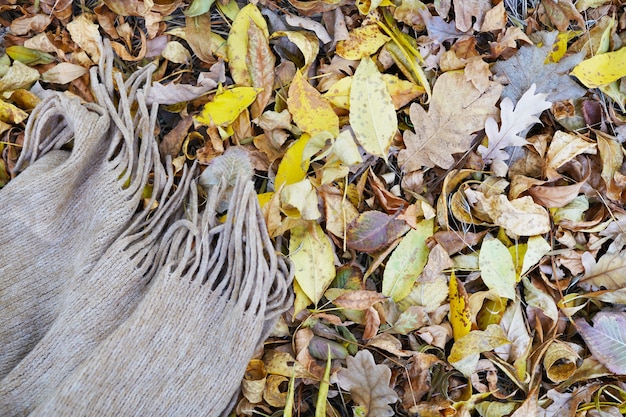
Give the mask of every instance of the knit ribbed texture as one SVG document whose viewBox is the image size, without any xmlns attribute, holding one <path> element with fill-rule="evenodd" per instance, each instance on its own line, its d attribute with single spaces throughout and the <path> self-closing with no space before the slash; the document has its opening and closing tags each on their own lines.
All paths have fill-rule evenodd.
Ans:
<svg viewBox="0 0 626 417">
<path fill-rule="evenodd" d="M 228 409 L 254 351 L 264 339 L 264 324 L 272 322 L 290 305 L 292 295 L 289 289 L 292 276 L 287 260 L 276 252 L 269 238 L 249 175 L 241 174 L 233 185 L 228 181 L 218 181 L 206 189 L 208 198 L 200 213 L 195 184 L 191 185 L 184 218 L 173 223 L 161 240 L 162 261 L 165 266 L 158 271 L 147 292 L 129 318 L 110 334 L 47 399 L 33 411 L 32 416 L 218 416 Z M 228 199 L 226 220 L 221 224 L 219 208 Z"/>
<path fill-rule="evenodd" d="M 112 72 L 113 54 L 109 48 L 103 50 L 101 65 L 91 70 L 92 90 L 99 104 L 81 104 L 78 99 L 52 93 L 31 114 L 25 132 L 25 145 L 16 169 L 31 165 L 0 191 L 0 222 L 2 229 L 0 236 L 0 344 L 0 377 L 4 376 L 39 342 L 59 313 L 63 292 L 76 278 L 86 276 L 126 227 L 136 210 L 156 156 L 153 137 L 154 120 L 150 120 L 151 113 L 142 102 L 143 91 L 138 88 L 148 82 L 154 66 L 144 69 L 125 85 L 120 75 L 115 78 L 120 91 L 119 96 L 114 95 Z M 73 140 L 73 150 L 66 151 L 59 148 Z M 131 104 L 138 105 L 131 114 Z"/>
</svg>

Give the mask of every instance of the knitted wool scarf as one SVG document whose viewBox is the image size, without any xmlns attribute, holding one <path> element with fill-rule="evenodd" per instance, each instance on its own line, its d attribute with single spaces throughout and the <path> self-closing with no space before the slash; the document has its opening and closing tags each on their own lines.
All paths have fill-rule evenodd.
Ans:
<svg viewBox="0 0 626 417">
<path fill-rule="evenodd" d="M 214 416 L 229 410 L 237 396 L 239 384 L 254 350 L 264 341 L 278 316 L 290 306 L 292 271 L 288 260 L 276 252 L 267 232 L 251 179 L 253 171 L 245 152 L 234 148 L 214 160 L 196 185 L 197 166 L 185 170 L 176 181 L 168 160 L 165 168 L 160 162 L 154 134 L 157 106 L 147 107 L 145 100 L 153 66 L 139 70 L 126 81 L 112 69 L 113 56 L 109 45 L 102 48 L 102 61 L 90 74 L 97 103 L 89 104 L 53 92 L 32 112 L 26 129 L 24 149 L 17 167 L 23 171 L 0 192 L 0 222 L 3 232 L 0 236 L 0 345 L 0 415 L 85 416 L 99 415 Z M 152 182 L 152 198 L 138 210 L 149 177 Z M 74 143 L 70 151 L 63 147 L 70 142 Z"/>
</svg>

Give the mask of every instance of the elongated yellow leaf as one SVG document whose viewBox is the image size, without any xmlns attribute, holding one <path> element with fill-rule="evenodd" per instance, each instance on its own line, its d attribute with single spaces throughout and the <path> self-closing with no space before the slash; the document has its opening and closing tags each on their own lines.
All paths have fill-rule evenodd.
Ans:
<svg viewBox="0 0 626 417">
<path fill-rule="evenodd" d="M 397 302 L 408 296 L 416 281 L 416 280 L 423 270 L 428 258 L 429 250 L 426 244 L 426 239 L 433 235 L 433 219 L 424 220 L 418 224 L 416 229 L 410 230 L 394 250 L 389 259 L 385 268 L 383 276 L 382 293 Z"/>
<path fill-rule="evenodd" d="M 583 84 L 590 88 L 595 88 L 612 82 L 626 76 L 626 47 L 623 47 L 617 51 L 600 54 L 583 61 L 572 70 L 571 74 L 578 78 Z"/>
<path fill-rule="evenodd" d="M 467 300 L 467 295 L 461 282 L 456 277 L 454 271 L 453 271 L 450 278 L 449 287 L 450 313 L 450 321 L 453 331 L 454 340 L 458 340 L 469 333 L 471 330 L 471 316 Z"/>
<path fill-rule="evenodd" d="M 235 87 L 216 95 L 213 101 L 205 104 L 201 113 L 194 118 L 197 121 L 208 126 L 214 124 L 217 126 L 224 126 L 233 123 L 244 110 L 253 103 L 258 94 L 262 89 L 250 87 Z"/>
<path fill-rule="evenodd" d="M 336 273 L 334 265 L 334 255 L 333 250 L 328 239 L 318 223 L 314 221 L 308 223 L 308 227 L 299 226 L 292 228 L 289 245 L 289 257 L 293 262 L 295 269 L 295 279 L 306 296 L 310 298 L 316 305 L 322 297 L 325 291 L 335 277 Z"/>
<path fill-rule="evenodd" d="M 294 184 L 304 179 L 306 175 L 309 165 L 309 160 L 307 159 L 303 161 L 303 152 L 310 138 L 309 134 L 303 134 L 297 141 L 292 144 L 285 154 L 278 168 L 275 180 L 275 189 L 277 190 L 284 185 Z"/>
<path fill-rule="evenodd" d="M 513 299 L 515 298 L 515 287 L 517 279 L 514 262 L 509 251 L 505 245 L 497 239 L 494 238 L 490 239 L 485 239 L 482 244 L 479 256 L 479 263 L 482 279 L 485 285 L 502 297 Z"/>
<path fill-rule="evenodd" d="M 383 79 L 375 64 L 370 58 L 366 57 L 362 59 L 355 73 L 350 90 L 350 108 L 349 121 L 358 141 L 367 152 L 387 160 L 388 151 L 398 127 L 395 109 L 390 95 Z"/>
<path fill-rule="evenodd" d="M 251 24 L 255 24 L 258 28 L 262 30 L 266 38 L 269 36 L 267 24 L 257 7 L 253 4 L 248 4 L 240 10 L 233 22 L 227 41 L 227 50 L 230 73 L 236 84 L 248 86 L 252 85 L 252 81 L 250 75 L 247 65 L 246 58 L 248 51 L 248 31 Z"/>
<path fill-rule="evenodd" d="M 297 71 L 289 89 L 289 96 L 287 100 L 288 110 L 292 114 L 293 120 L 301 130 L 312 135 L 325 131 L 330 132 L 333 136 L 337 136 L 339 132 L 339 120 L 328 101 L 312 86 L 305 79 L 300 71 Z"/>
</svg>

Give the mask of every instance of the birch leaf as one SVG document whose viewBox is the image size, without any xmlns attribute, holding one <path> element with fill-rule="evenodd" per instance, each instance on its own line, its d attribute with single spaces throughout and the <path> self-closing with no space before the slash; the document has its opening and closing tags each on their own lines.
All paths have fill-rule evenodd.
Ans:
<svg viewBox="0 0 626 417">
<path fill-rule="evenodd" d="M 576 325 L 579 332 L 596 359 L 608 368 L 612 372 L 619 375 L 626 375 L 626 314 L 622 312 L 600 312 L 593 318 L 594 326 L 590 326 L 584 319 L 576 319 Z"/>
<path fill-rule="evenodd" d="M 390 388 L 391 377 L 392 373 L 389 367 L 383 364 L 377 365 L 372 354 L 367 350 L 361 350 L 353 357 L 346 358 L 347 368 L 340 369 L 336 377 L 340 387 L 345 390 L 350 391 L 353 401 L 359 406 L 363 407 L 365 412 L 363 415 L 381 417 L 390 417 L 396 414 L 388 404 L 394 403 L 399 399 L 397 394 L 394 390 Z"/>
<path fill-rule="evenodd" d="M 385 268 L 383 276 L 382 293 L 397 302 L 408 296 L 419 275 L 421 274 L 428 259 L 429 250 L 426 244 L 426 239 L 432 236 L 434 223 L 432 218 L 418 223 L 417 228 L 409 231 L 395 249 L 391 255 Z"/>
<path fill-rule="evenodd" d="M 322 97 L 320 93 L 306 81 L 301 72 L 297 71 L 289 89 L 289 96 L 287 100 L 288 110 L 292 114 L 293 120 L 301 130 L 312 135 L 325 131 L 330 132 L 333 136 L 337 136 L 339 132 L 339 120 L 328 101 Z"/>
<path fill-rule="evenodd" d="M 304 293 L 310 298 L 313 303 L 317 304 L 322 297 L 325 291 L 335 277 L 334 256 L 332 247 L 321 227 L 315 222 L 310 222 L 309 227 L 297 226 L 292 229 L 289 244 L 289 258 L 293 261 L 295 272 L 295 278 Z"/>
<path fill-rule="evenodd" d="M 398 126 L 395 109 L 390 95 L 383 79 L 375 64 L 370 58 L 366 57 L 362 59 L 355 72 L 350 90 L 350 112 L 349 117 L 351 126 L 356 136 L 357 140 L 365 150 L 373 155 L 381 157 L 387 161 L 387 156 L 392 140 L 396 133 Z"/>
<path fill-rule="evenodd" d="M 498 239 L 493 238 L 483 240 L 479 256 L 479 265 L 483 282 L 492 290 L 500 296 L 510 299 L 515 299 L 516 274 L 514 262 L 507 247 Z"/>
<path fill-rule="evenodd" d="M 415 171 L 425 167 L 439 166 L 443 168 L 449 168 L 455 163 L 452 154 L 469 151 L 473 138 L 473 133 L 483 129 L 488 118 L 497 116 L 498 110 L 494 105 L 499 99 L 503 86 L 493 81 L 484 93 L 480 93 L 472 84 L 467 82 L 463 72 L 448 72 L 440 75 L 435 84 L 428 113 L 419 103 L 413 103 L 410 108 L 410 117 L 415 129 L 415 133 L 407 129 L 404 133 L 404 141 L 406 149 L 401 150 L 398 156 L 398 162 L 404 173 Z"/>
<path fill-rule="evenodd" d="M 491 162 L 494 158 L 503 161 L 508 160 L 509 156 L 505 148 L 511 146 L 522 146 L 528 143 L 525 139 L 525 132 L 536 123 L 540 123 L 538 116 L 545 110 L 551 107 L 551 103 L 545 100 L 548 94 L 535 94 L 535 83 L 527 90 L 514 108 L 513 104 L 510 98 L 503 99 L 501 103 L 501 125 L 499 129 L 497 123 L 493 117 L 488 118 L 485 124 L 485 129 L 488 139 L 488 147 L 480 145 L 478 149 L 482 156 L 485 162 Z M 524 132 L 522 136 L 519 135 Z"/>
</svg>

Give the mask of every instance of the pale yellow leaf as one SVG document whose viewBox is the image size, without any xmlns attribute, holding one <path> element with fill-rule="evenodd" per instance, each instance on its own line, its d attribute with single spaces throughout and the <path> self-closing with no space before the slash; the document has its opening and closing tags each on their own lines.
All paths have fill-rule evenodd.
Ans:
<svg viewBox="0 0 626 417">
<path fill-rule="evenodd" d="M 375 64 L 369 57 L 362 59 L 355 73 L 350 90 L 350 123 L 358 141 L 365 150 L 373 155 L 381 157 L 386 161 L 389 148 L 398 128 L 396 113 L 389 93 L 382 77 Z"/>
<path fill-rule="evenodd" d="M 294 265 L 295 278 L 304 293 L 313 303 L 317 304 L 322 297 L 326 289 L 335 278 L 334 253 L 330 243 L 326 235 L 317 222 L 309 222 L 308 227 L 298 226 L 291 229 L 291 234 L 289 244 L 289 257 L 292 261 Z"/>
<path fill-rule="evenodd" d="M 46 82 L 61 84 L 66 84 L 78 78 L 87 73 L 87 69 L 79 65 L 74 64 L 66 62 L 55 65 L 53 68 L 52 68 L 41 75 L 42 80 Z"/>
<path fill-rule="evenodd" d="M 28 67 L 28 66 L 16 60 L 8 69 L 5 75 L 0 80 L 0 93 L 8 93 L 20 89 L 28 89 L 39 79 L 40 75 L 36 69 Z"/>
<path fill-rule="evenodd" d="M 280 196 L 283 211 L 287 216 L 295 218 L 301 218 L 305 220 L 317 220 L 321 215 L 318 209 L 318 197 L 316 191 L 309 180 L 306 178 L 301 181 L 291 184 L 286 185 L 282 188 Z"/>
<path fill-rule="evenodd" d="M 484 239 L 480 250 L 479 259 L 479 263 L 482 279 L 485 285 L 501 297 L 510 299 L 514 299 L 516 294 L 515 289 L 517 278 L 514 263 L 509 251 L 500 240 L 494 238 L 488 239 Z"/>
<path fill-rule="evenodd" d="M 161 53 L 162 57 L 166 59 L 171 62 L 179 64 L 186 64 L 190 61 L 191 57 L 190 53 L 180 42 L 176 41 L 169 41 Z"/>
<path fill-rule="evenodd" d="M 88 19 L 86 14 L 82 14 L 72 19 L 73 20 L 66 25 L 66 27 L 73 41 L 83 50 L 88 54 L 94 63 L 98 63 L 100 58 L 100 50 L 98 46 L 102 41 L 99 32 L 99 26 Z"/>
<path fill-rule="evenodd" d="M 478 363 L 480 353 L 487 352 L 505 344 L 510 343 L 501 327 L 495 324 L 490 324 L 484 331 L 476 330 L 472 331 L 462 338 L 453 344 L 448 360 L 452 365 L 464 375 L 469 378 Z"/>
<path fill-rule="evenodd" d="M 428 259 L 429 250 L 426 244 L 426 239 L 433 235 L 434 220 L 430 219 L 419 223 L 417 228 L 409 231 L 395 249 L 391 255 L 386 265 L 383 276 L 382 293 L 397 302 L 409 295 L 418 277 L 421 273 Z"/>
</svg>

